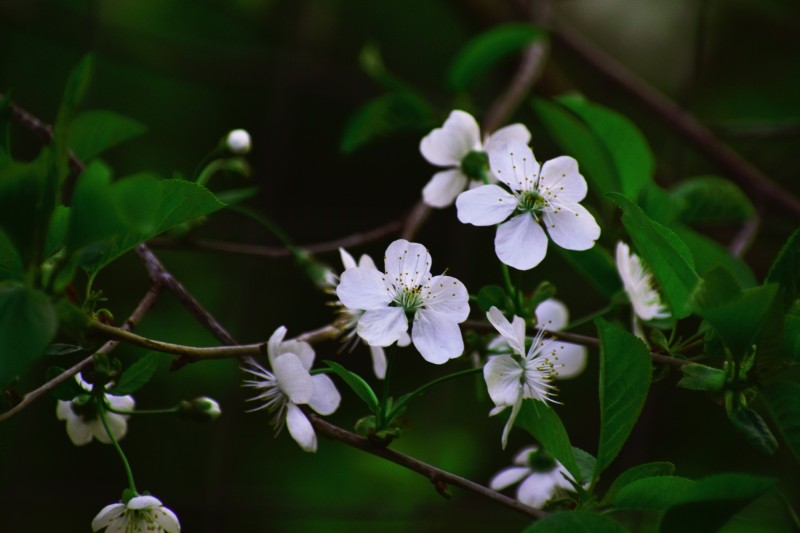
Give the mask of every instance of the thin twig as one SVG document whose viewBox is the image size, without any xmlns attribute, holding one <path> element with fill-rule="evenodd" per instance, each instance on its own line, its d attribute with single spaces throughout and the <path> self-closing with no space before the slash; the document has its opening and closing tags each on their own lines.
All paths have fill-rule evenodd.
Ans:
<svg viewBox="0 0 800 533">
<path fill-rule="evenodd" d="M 411 210 L 406 220 L 401 233 L 401 238 L 408 240 L 412 240 L 427 219 L 431 212 L 431 207 L 427 205 L 424 201 L 419 201 Z"/>
<path fill-rule="evenodd" d="M 733 256 L 741 258 L 753 242 L 757 234 L 760 227 L 760 216 L 757 213 L 743 224 L 740 230 L 729 245 L 729 250 Z"/>
</svg>

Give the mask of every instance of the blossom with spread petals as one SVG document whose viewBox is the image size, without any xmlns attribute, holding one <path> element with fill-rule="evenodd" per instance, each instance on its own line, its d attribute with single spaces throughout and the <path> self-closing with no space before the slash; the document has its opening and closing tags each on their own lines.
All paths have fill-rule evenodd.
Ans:
<svg viewBox="0 0 800 533">
<path fill-rule="evenodd" d="M 150 533 L 179 533 L 181 528 L 178 518 L 171 510 L 163 506 L 161 501 L 150 495 L 140 495 L 132 498 L 126 503 L 116 503 L 105 506 L 92 521 L 92 532 L 97 532 L 105 528 L 107 533 Z"/>
<path fill-rule="evenodd" d="M 461 222 L 481 226 L 499 224 L 495 239 L 495 248 L 498 258 L 504 263 L 520 270 L 528 270 L 539 264 L 546 255 L 548 239 L 542 224 L 552 240 L 563 248 L 571 250 L 588 250 L 600 236 L 600 229 L 593 216 L 579 203 L 587 194 L 586 181 L 579 172 L 577 162 L 571 157 L 561 156 L 539 165 L 527 144 L 517 141 L 494 144 L 488 151 L 491 170 L 509 191 L 497 184 L 489 184 L 461 193 L 456 200 L 457 214 Z"/>
<path fill-rule="evenodd" d="M 522 503 L 534 508 L 541 508 L 558 490 L 574 490 L 573 486 L 564 476 L 572 478 L 565 468 L 556 460 L 536 446 L 529 446 L 518 452 L 513 461 L 513 466 L 503 469 L 492 478 L 489 485 L 491 489 L 499 491 L 519 482 L 515 498 Z"/>
<path fill-rule="evenodd" d="M 313 348 L 306 342 L 294 340 L 284 341 L 287 329 L 281 325 L 269 339 L 267 348 L 271 371 L 254 362 L 250 362 L 241 368 L 254 377 L 243 382 L 243 386 L 255 388 L 260 393 L 248 400 L 261 403 L 250 411 L 254 411 L 266 408 L 273 416 L 272 424 L 277 435 L 285 424 L 294 440 L 306 451 L 315 452 L 317 448 L 317 439 L 313 427 L 299 405 L 307 405 L 320 414 L 325 415 L 331 414 L 338 408 L 341 398 L 340 394 L 328 376 L 321 374 L 311 376 L 310 371 L 315 355 Z"/>
<path fill-rule="evenodd" d="M 465 347 L 458 324 L 467 319 L 469 312 L 468 294 L 465 286 L 458 280 L 447 275 L 431 276 L 431 256 L 423 245 L 400 239 L 391 243 L 386 252 L 384 273 L 372 266 L 350 268 L 343 273 L 336 291 L 342 303 L 350 309 L 364 311 L 358 320 L 357 333 L 371 346 L 388 346 L 399 340 L 408 330 L 410 318 L 413 322 L 411 336 L 413 343 L 424 359 L 435 364 L 442 364 L 461 355 Z"/>
<path fill-rule="evenodd" d="M 632 321 L 634 333 L 641 338 L 645 338 L 637 317 L 643 321 L 669 318 L 670 314 L 658 293 L 653 286 L 652 275 L 636 254 L 631 252 L 628 246 L 620 240 L 616 247 L 616 266 L 625 290 L 633 309 Z"/>
<path fill-rule="evenodd" d="M 71 441 L 77 446 L 86 445 L 95 438 L 101 443 L 108 444 L 112 442 L 98 414 L 94 398 L 89 395 L 93 388 L 92 384 L 85 382 L 80 373 L 74 377 L 80 386 L 87 394 L 79 396 L 70 401 L 58 400 L 56 411 L 57 419 L 66 421 L 66 430 Z M 106 411 L 105 415 L 110 431 L 117 442 L 126 435 L 128 415 Z M 132 411 L 136 403 L 131 395 L 119 396 L 104 394 L 104 398 L 106 406 L 118 411 Z"/>
<path fill-rule="evenodd" d="M 523 124 L 514 124 L 500 129 L 486 136 L 482 144 L 480 138 L 480 129 L 477 122 L 470 114 L 460 110 L 453 110 L 441 128 L 435 128 L 420 141 L 420 152 L 429 163 L 448 169 L 436 173 L 423 189 L 423 201 L 432 207 L 441 208 L 451 205 L 458 194 L 467 188 L 482 185 L 481 176 L 487 165 L 485 151 L 494 145 L 512 140 L 518 140 L 526 144 L 530 141 L 531 134 Z M 497 180 L 488 172 L 488 178 L 493 181 Z"/>
</svg>

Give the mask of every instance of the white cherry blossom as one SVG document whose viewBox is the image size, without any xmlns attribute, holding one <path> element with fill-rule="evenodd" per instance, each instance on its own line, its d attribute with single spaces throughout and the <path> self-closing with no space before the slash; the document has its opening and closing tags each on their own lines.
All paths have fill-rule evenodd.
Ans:
<svg viewBox="0 0 800 533">
<path fill-rule="evenodd" d="M 56 411 L 57 419 L 66 421 L 67 434 L 74 445 L 81 446 L 90 443 L 95 437 L 100 443 L 108 444 L 112 442 L 97 412 L 97 407 L 94 399 L 89 396 L 93 388 L 92 384 L 84 381 L 80 373 L 75 376 L 76 381 L 87 394 L 79 396 L 70 401 L 58 400 Z M 128 415 L 106 411 L 105 416 L 110 430 L 115 440 L 119 441 L 126 435 Z M 104 394 L 105 405 L 118 411 L 131 411 L 135 406 L 134 398 L 130 395 L 120 396 Z"/>
<path fill-rule="evenodd" d="M 226 144 L 230 151 L 235 154 L 246 154 L 250 152 L 251 148 L 251 138 L 249 132 L 243 129 L 236 129 L 229 132 L 226 138 Z"/>
<path fill-rule="evenodd" d="M 409 329 L 409 319 L 413 320 L 411 335 L 412 342 L 424 359 L 435 364 L 442 364 L 461 355 L 465 347 L 458 324 L 469 316 L 468 292 L 459 280 L 446 275 L 430 276 L 431 256 L 423 245 L 400 239 L 390 244 L 386 252 L 384 273 L 372 266 L 350 268 L 343 273 L 336 291 L 342 303 L 350 309 L 363 312 L 359 319 L 356 331 L 371 346 L 388 346 L 398 341 Z"/>
<path fill-rule="evenodd" d="M 284 341 L 287 329 L 281 325 L 269 339 L 267 348 L 271 371 L 254 362 L 250 362 L 241 368 L 254 377 L 243 382 L 243 386 L 256 389 L 259 393 L 248 401 L 260 402 L 258 406 L 249 411 L 254 411 L 266 408 L 273 415 L 272 424 L 277 435 L 285 424 L 294 440 L 307 452 L 315 452 L 317 448 L 317 439 L 313 427 L 299 405 L 307 405 L 320 414 L 325 415 L 332 414 L 338 407 L 342 397 L 329 377 L 322 374 L 312 376 L 309 372 L 313 364 L 315 354 L 313 349 L 308 343 L 294 340 Z"/>
<path fill-rule="evenodd" d="M 652 275 L 636 254 L 631 252 L 628 246 L 619 240 L 616 247 L 616 266 L 624 287 L 633 309 L 632 320 L 632 327 L 635 334 L 645 340 L 645 336 L 638 319 L 644 321 L 669 318 L 670 314 L 653 285 Z"/>
<path fill-rule="evenodd" d="M 452 204 L 457 195 L 469 187 L 479 186 L 481 182 L 474 170 L 486 164 L 485 151 L 491 146 L 511 140 L 518 140 L 526 144 L 530 141 L 531 135 L 527 128 L 520 123 L 507 126 L 485 136 L 481 144 L 479 125 L 470 114 L 460 110 L 453 110 L 442 127 L 433 130 L 420 141 L 420 152 L 429 163 L 448 169 L 436 173 L 423 189 L 423 201 L 432 207 L 443 208 Z M 489 180 L 497 180 L 489 173 Z"/>
<path fill-rule="evenodd" d="M 574 491 L 573 485 L 563 476 L 572 477 L 562 465 L 548 454 L 541 452 L 537 446 L 530 446 L 523 449 L 515 455 L 512 466 L 502 470 L 492 478 L 489 485 L 491 489 L 499 491 L 520 482 L 516 492 L 516 499 L 522 503 L 534 508 L 540 508 L 560 490 Z"/>
<path fill-rule="evenodd" d="M 106 528 L 106 533 L 136 533 L 140 532 L 165 533 L 179 533 L 181 529 L 180 523 L 174 512 L 164 506 L 160 500 L 150 495 L 140 495 L 132 498 L 126 503 L 116 503 L 105 506 L 92 521 L 92 529 L 94 533 Z"/>
<path fill-rule="evenodd" d="M 520 270 L 528 270 L 539 264 L 546 255 L 548 238 L 542 226 L 557 245 L 570 250 L 585 250 L 591 248 L 600 235 L 600 229 L 593 216 L 579 202 L 585 198 L 587 191 L 586 181 L 579 172 L 577 162 L 571 157 L 561 156 L 539 165 L 527 144 L 514 140 L 495 144 L 488 151 L 491 170 L 508 190 L 497 184 L 486 185 L 461 193 L 455 201 L 460 222 L 481 226 L 499 224 L 495 239 L 495 248 L 498 258 L 504 263 Z"/>
</svg>

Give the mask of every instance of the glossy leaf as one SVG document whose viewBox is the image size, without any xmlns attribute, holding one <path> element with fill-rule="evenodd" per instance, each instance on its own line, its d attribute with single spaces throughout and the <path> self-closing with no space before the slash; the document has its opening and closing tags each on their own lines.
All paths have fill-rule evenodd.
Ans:
<svg viewBox="0 0 800 533">
<path fill-rule="evenodd" d="M 760 395 L 767 407 L 769 412 L 783 439 L 786 443 L 797 461 L 800 462 L 800 384 L 786 381 L 782 381 L 763 386 L 760 391 Z"/>
<path fill-rule="evenodd" d="M 559 461 L 575 479 L 581 482 L 588 481 L 581 478 L 581 470 L 576 460 L 572 446 L 565 428 L 558 415 L 551 407 L 542 402 L 535 400 L 525 399 L 514 424 L 530 433 L 538 443 Z"/>
<path fill-rule="evenodd" d="M 336 373 L 367 406 L 371 412 L 377 414 L 380 408 L 378 398 L 373 390 L 366 381 L 358 375 L 348 370 L 338 363 L 328 360 L 323 362 Z"/>
<path fill-rule="evenodd" d="M 783 302 L 783 308 L 788 309 L 793 305 L 800 293 L 800 229 L 798 229 L 789 238 L 781 250 L 773 263 L 765 280 L 765 283 L 776 283 L 780 286 Z"/>
<path fill-rule="evenodd" d="M 345 126 L 340 145 L 340 150 L 345 153 L 351 153 L 361 148 L 371 142 L 401 132 L 424 132 L 435 127 L 437 122 L 430 107 L 424 100 L 409 92 L 393 92 L 381 96 L 366 103 L 352 115 Z"/>
<path fill-rule="evenodd" d="M 680 220 L 688 224 L 711 225 L 727 225 L 741 223 L 753 217 L 755 210 L 749 199 L 736 184 L 728 180 L 715 176 L 701 176 L 685 180 L 672 189 L 671 194 L 682 201 L 683 209 L 680 215 Z"/>
<path fill-rule="evenodd" d="M 138 390 L 148 383 L 158 369 L 159 364 L 163 357 L 160 353 L 155 352 L 151 352 L 146 355 L 138 359 L 129 367 L 123 372 L 118 381 L 117 385 L 108 391 L 113 395 L 122 396 L 130 394 Z"/>
<path fill-rule="evenodd" d="M 643 478 L 633 481 L 621 488 L 613 500 L 614 507 L 618 509 L 641 509 L 662 510 L 681 502 L 686 491 L 695 485 L 695 481 L 683 477 L 667 475 Z"/>
<path fill-rule="evenodd" d="M 89 161 L 112 147 L 142 135 L 147 130 L 144 125 L 133 119 L 111 111 L 103 110 L 90 110 L 77 115 L 71 127 L 69 142 L 70 147 L 78 158 L 84 161 Z"/>
<path fill-rule="evenodd" d="M 774 454 L 778 446 L 778 442 L 764 421 L 758 413 L 745 405 L 741 405 L 728 414 L 729 419 L 733 425 L 746 439 L 754 448 L 767 455 Z"/>
<path fill-rule="evenodd" d="M 673 474 L 675 469 L 674 464 L 667 462 L 655 462 L 638 465 L 623 472 L 616 478 L 606 493 L 603 499 L 603 503 L 609 503 L 614 501 L 618 492 L 624 487 L 640 479 L 658 476 L 669 476 Z"/>
</svg>

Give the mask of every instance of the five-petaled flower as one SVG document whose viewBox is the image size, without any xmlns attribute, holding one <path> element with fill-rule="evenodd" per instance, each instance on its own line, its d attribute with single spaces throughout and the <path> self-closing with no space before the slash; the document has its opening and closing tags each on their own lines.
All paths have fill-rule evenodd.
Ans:
<svg viewBox="0 0 800 533">
<path fill-rule="evenodd" d="M 81 388 L 88 393 L 79 396 L 70 401 L 58 400 L 56 411 L 57 419 L 66 421 L 66 430 L 71 441 L 77 446 L 86 445 L 95 438 L 101 443 L 108 444 L 112 442 L 110 437 L 100 418 L 95 398 L 90 394 L 93 388 L 92 384 L 85 382 L 80 373 L 74 376 Z M 134 399 L 131 395 L 119 396 L 103 394 L 106 410 L 104 415 L 114 439 L 118 441 L 126 435 L 128 415 L 111 412 L 108 408 L 121 411 L 131 411 L 135 405 Z"/>
<path fill-rule="evenodd" d="M 260 393 L 248 400 L 261 403 L 250 412 L 266 408 L 273 415 L 272 426 L 278 434 L 285 423 L 293 439 L 307 452 L 315 452 L 317 448 L 317 439 L 313 427 L 299 405 L 308 405 L 319 414 L 326 415 L 332 414 L 339 406 L 341 396 L 330 378 L 321 374 L 312 376 L 309 372 L 313 364 L 315 354 L 313 348 L 306 342 L 294 340 L 284 341 L 287 329 L 281 325 L 269 339 L 267 348 L 271 371 L 254 362 L 247 363 L 242 369 L 255 377 L 243 381 L 243 386 L 255 388 Z"/>
<path fill-rule="evenodd" d="M 626 293 L 633 308 L 632 321 L 632 329 L 639 338 L 646 339 L 638 319 L 645 321 L 670 318 L 670 314 L 653 285 L 652 275 L 636 254 L 631 252 L 628 246 L 619 240 L 616 247 L 616 265 Z"/>
<path fill-rule="evenodd" d="M 336 291 L 342 303 L 350 309 L 364 311 L 358 321 L 357 332 L 371 346 L 388 346 L 400 339 L 409 328 L 409 318 L 413 320 L 411 336 L 413 343 L 424 359 L 435 364 L 442 364 L 461 355 L 465 347 L 458 324 L 467 319 L 469 312 L 468 294 L 464 285 L 456 279 L 445 275 L 431 277 L 431 256 L 423 245 L 401 239 L 391 243 L 387 249 L 385 259 L 385 271 L 381 272 L 373 266 L 350 268 L 343 273 Z"/>
<path fill-rule="evenodd" d="M 461 193 L 456 200 L 457 214 L 461 222 L 481 226 L 499 224 L 495 239 L 495 248 L 498 258 L 504 263 L 520 270 L 528 270 L 539 264 L 546 255 L 547 237 L 540 224 L 544 225 L 550 237 L 557 245 L 570 250 L 588 250 L 600 236 L 600 229 L 593 216 L 579 203 L 587 194 L 586 181 L 579 172 L 577 162 L 571 157 L 561 156 L 539 165 L 527 144 L 517 141 L 494 144 L 488 151 L 491 170 L 510 190 L 508 191 L 496 184 L 489 184 Z"/>
<path fill-rule="evenodd" d="M 171 510 L 163 506 L 161 501 L 150 495 L 140 495 L 132 498 L 126 503 L 116 503 L 105 506 L 92 521 L 92 530 L 96 532 L 106 528 L 106 533 L 136 533 L 140 532 L 167 533 L 179 533 L 181 528 L 178 518 Z"/>
<path fill-rule="evenodd" d="M 457 196 L 469 186 L 476 186 L 482 184 L 483 175 L 495 182 L 495 178 L 488 171 L 485 151 L 494 145 L 512 140 L 517 140 L 526 144 L 530 141 L 531 134 L 523 124 L 514 124 L 500 129 L 486 136 L 482 144 L 480 138 L 480 129 L 475 119 L 469 114 L 460 110 L 453 110 L 441 128 L 436 128 L 420 141 L 420 151 L 426 160 L 433 165 L 449 168 L 435 174 L 423 189 L 423 201 L 432 207 L 441 208 L 451 205 Z"/>
<path fill-rule="evenodd" d="M 511 405 L 512 410 L 501 437 L 502 447 L 505 448 L 510 431 L 519 413 L 524 399 L 532 399 L 544 402 L 553 401 L 554 388 L 551 383 L 560 367 L 559 354 L 563 349 L 563 344 L 552 339 L 543 339 L 544 330 L 539 330 L 528 350 L 525 349 L 525 323 L 521 317 L 515 316 L 512 323 L 494 306 L 487 312 L 487 317 L 508 344 L 513 352 L 509 355 L 499 355 L 491 357 L 484 367 L 483 372 L 489 395 L 496 407 L 490 411 L 490 416 L 498 414 Z"/>
<path fill-rule="evenodd" d="M 516 499 L 522 503 L 534 508 L 541 508 L 560 489 L 571 491 L 574 490 L 573 485 L 564 476 L 571 477 L 565 468 L 551 456 L 536 446 L 530 446 L 523 449 L 515 455 L 512 466 L 502 470 L 493 477 L 489 485 L 491 489 L 500 491 L 514 484 L 521 482 L 516 493 Z"/>
</svg>

